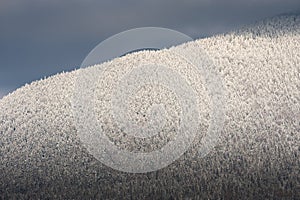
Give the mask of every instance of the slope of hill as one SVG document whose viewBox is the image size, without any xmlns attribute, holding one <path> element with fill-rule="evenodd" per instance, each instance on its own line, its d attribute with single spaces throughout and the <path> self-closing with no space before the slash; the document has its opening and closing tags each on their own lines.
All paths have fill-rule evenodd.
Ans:
<svg viewBox="0 0 300 200">
<path fill-rule="evenodd" d="M 152 52 L 147 51 L 131 54 L 104 64 L 57 75 L 24 86 L 0 100 L 0 196 L 5 199 L 11 198 L 22 199 L 32 198 L 101 199 L 109 198 L 138 199 L 186 198 L 233 199 L 296 199 L 300 197 L 300 80 L 300 15 L 288 15 L 266 20 L 248 28 L 226 34 L 198 40 L 162 51 Z M 104 165 L 93 157 L 78 138 L 72 110 L 72 97 L 74 93 L 76 76 L 83 71 L 93 70 L 110 65 L 126 69 L 137 60 L 146 59 L 155 62 L 165 61 L 178 67 L 177 60 L 166 59 L 168 51 L 190 52 L 194 56 L 200 56 L 201 51 L 196 48 L 200 45 L 215 64 L 216 70 L 222 79 L 226 97 L 225 108 L 225 121 L 218 145 L 204 158 L 196 157 L 200 143 L 195 142 L 187 152 L 172 164 L 160 170 L 143 174 L 133 174 L 116 171 Z M 200 89 L 205 87 L 200 77 L 187 71 L 180 71 L 182 75 L 197 83 L 201 117 L 201 134 L 205 134 L 209 126 L 210 108 L 209 94 Z M 96 110 L 100 121 L 105 118 L 102 112 L 105 108 L 96 103 Z M 132 149 L 135 143 L 119 142 L 120 147 Z M 114 81 L 113 72 L 108 70 L 107 81 Z M 102 87 L 96 95 L 101 95 L 109 89 Z M 125 138 L 114 138 L 115 143 Z M 144 151 L 151 150 L 151 146 Z"/>
</svg>

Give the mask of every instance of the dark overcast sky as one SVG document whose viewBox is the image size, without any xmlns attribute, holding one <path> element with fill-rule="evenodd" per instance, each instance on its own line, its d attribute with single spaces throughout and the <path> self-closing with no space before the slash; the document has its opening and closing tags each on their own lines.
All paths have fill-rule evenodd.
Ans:
<svg viewBox="0 0 300 200">
<path fill-rule="evenodd" d="M 300 11 L 300 0 L 146 0 L 50 0 L 0 0 L 0 98 L 4 95 L 25 84 L 43 77 L 78 68 L 85 57 L 97 44 L 108 37 L 125 30 L 138 27 L 151 26 L 170 28 L 186 34 L 195 39 L 229 31 L 229 30 L 243 26 L 261 19 L 284 13 Z"/>
</svg>

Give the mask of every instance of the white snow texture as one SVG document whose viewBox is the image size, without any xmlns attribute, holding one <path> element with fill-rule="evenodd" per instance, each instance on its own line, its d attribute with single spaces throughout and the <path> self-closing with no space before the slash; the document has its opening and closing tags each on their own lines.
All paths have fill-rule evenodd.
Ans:
<svg viewBox="0 0 300 200">
<path fill-rule="evenodd" d="M 250 27 L 225 34 L 194 41 L 166 50 L 154 52 L 146 51 L 130 54 L 107 63 L 52 76 L 46 79 L 34 82 L 18 89 L 0 100 L 0 197 L 4 199 L 14 198 L 21 199 L 55 198 L 62 199 L 158 199 L 182 198 L 203 199 L 295 199 L 300 198 L 300 69 L 300 16 L 295 14 L 280 16 L 260 22 Z M 91 155 L 78 137 L 72 110 L 72 99 L 75 88 L 76 75 L 85 70 L 91 72 L 109 65 L 125 70 L 136 62 L 145 59 L 155 63 L 164 61 L 168 62 L 176 68 L 179 74 L 189 80 L 200 99 L 198 103 L 200 120 L 199 135 L 185 154 L 168 166 L 160 170 L 143 174 L 124 173 L 107 167 Z M 163 88 L 146 88 L 135 97 L 146 104 L 133 104 L 131 118 L 143 121 L 144 106 L 154 101 L 151 94 L 159 96 L 159 100 L 165 102 L 168 116 L 164 122 L 165 127 L 160 135 L 149 140 L 136 140 L 126 134 L 122 134 L 110 118 L 106 116 L 110 109 L 108 101 L 110 88 L 105 83 L 116 82 L 116 72 L 107 68 L 105 77 L 98 82 L 98 89 L 95 93 L 95 112 L 113 143 L 126 150 L 148 152 L 161 147 L 175 137 L 180 108 L 175 96 Z M 218 139 L 218 144 L 204 157 L 197 156 L 202 136 L 206 134 L 209 125 L 211 101 L 199 74 L 194 72 L 191 67 L 174 59 L 168 59 L 167 53 L 174 50 L 193 52 L 193 57 L 200 53 L 196 48 L 199 44 L 213 62 L 222 80 L 225 91 L 225 120 L 221 135 Z"/>
</svg>

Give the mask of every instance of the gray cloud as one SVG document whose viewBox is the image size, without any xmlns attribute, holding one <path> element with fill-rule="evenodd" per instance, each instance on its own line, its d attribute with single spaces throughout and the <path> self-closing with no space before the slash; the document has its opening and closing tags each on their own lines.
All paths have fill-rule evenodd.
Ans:
<svg viewBox="0 0 300 200">
<path fill-rule="evenodd" d="M 192 0 L 188 1 L 170 0 L 135 1 L 131 0 L 127 1 L 94 1 L 90 0 L 86 1 L 79 0 L 67 1 L 60 1 L 56 0 L 48 1 L 31 0 L 23 1 L 18 1 L 14 0 L 10 1 L 5 0 L 0 3 L 0 22 L 3 26 L 2 36 L 12 37 L 13 35 L 20 36 L 20 31 L 24 30 L 21 35 L 25 38 L 30 38 L 39 43 L 40 38 L 33 36 L 48 35 L 51 42 L 61 38 L 71 40 L 73 36 L 77 39 L 88 36 L 93 37 L 109 36 L 113 31 L 117 32 L 132 27 L 148 25 L 166 26 L 179 29 L 181 31 L 189 30 L 192 27 L 205 27 L 198 33 L 194 33 L 193 37 L 197 37 L 211 33 L 215 26 L 225 25 L 232 26 L 270 16 L 284 12 L 288 12 L 300 7 L 300 2 L 297 0 L 265 0 L 261 1 L 257 0 L 244 1 L 238 0 L 229 0 L 225 1 L 215 0 L 204 0 L 200 1 Z"/>
<path fill-rule="evenodd" d="M 15 89 L 17 88 L 0 88 L 0 99 Z"/>
</svg>

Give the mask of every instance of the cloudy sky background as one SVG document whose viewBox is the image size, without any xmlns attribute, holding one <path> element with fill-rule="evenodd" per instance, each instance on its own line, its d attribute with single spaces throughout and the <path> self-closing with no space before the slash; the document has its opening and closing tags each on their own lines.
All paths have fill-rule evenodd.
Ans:
<svg viewBox="0 0 300 200">
<path fill-rule="evenodd" d="M 74 0 L 0 0 L 0 98 L 6 94 L 27 83 L 64 71 L 69 71 L 79 67 L 86 55 L 100 42 L 108 37 L 125 30 L 138 27 L 153 26 L 169 28 L 185 33 L 195 39 L 205 37 L 224 32 L 249 24 L 262 19 L 284 13 L 300 11 L 300 0 L 294 0 L 169 0 Z"/>
</svg>

